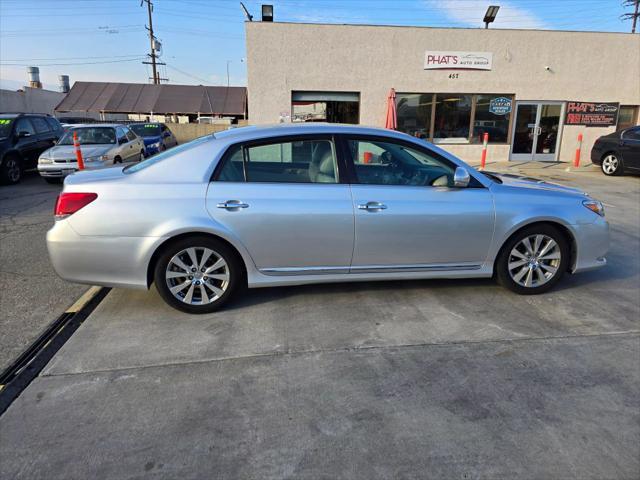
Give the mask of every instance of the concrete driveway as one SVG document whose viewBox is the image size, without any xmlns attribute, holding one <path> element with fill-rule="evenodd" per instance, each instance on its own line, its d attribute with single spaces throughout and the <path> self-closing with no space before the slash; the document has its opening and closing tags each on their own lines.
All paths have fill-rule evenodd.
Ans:
<svg viewBox="0 0 640 480">
<path fill-rule="evenodd" d="M 155 292 L 112 291 L 33 383 L 0 419 L 0 478 L 365 478 L 523 478 L 628 479 L 640 477 L 640 187 L 639 177 L 607 178 L 593 172 L 568 173 L 557 169 L 531 169 L 530 174 L 580 186 L 605 202 L 612 227 L 612 248 L 607 269 L 568 277 L 554 292 L 534 297 L 517 296 L 488 281 L 423 281 L 292 287 L 251 291 L 221 313 L 188 317 L 165 306 Z"/>
</svg>

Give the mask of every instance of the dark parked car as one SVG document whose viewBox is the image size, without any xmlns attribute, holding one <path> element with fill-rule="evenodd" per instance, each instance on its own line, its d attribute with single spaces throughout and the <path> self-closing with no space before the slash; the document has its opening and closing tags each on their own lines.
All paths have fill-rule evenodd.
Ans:
<svg viewBox="0 0 640 480">
<path fill-rule="evenodd" d="M 134 123 L 127 126 L 137 135 L 143 138 L 145 146 L 145 156 L 149 156 L 177 145 L 176 138 L 166 125 L 161 123 Z"/>
<path fill-rule="evenodd" d="M 0 183 L 13 184 L 20 182 L 23 171 L 36 168 L 40 154 L 54 145 L 63 134 L 62 126 L 56 119 L 48 115 L 36 114 L 0 114 Z"/>
<path fill-rule="evenodd" d="M 626 172 L 636 172 L 640 173 L 640 126 L 636 126 L 624 130 L 615 132 L 597 139 L 591 151 L 591 161 L 595 164 L 601 166 L 602 172 L 606 175 L 620 175 Z"/>
</svg>

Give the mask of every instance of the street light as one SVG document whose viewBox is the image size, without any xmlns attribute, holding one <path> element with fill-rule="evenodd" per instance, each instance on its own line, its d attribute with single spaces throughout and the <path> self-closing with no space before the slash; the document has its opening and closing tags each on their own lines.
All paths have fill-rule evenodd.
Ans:
<svg viewBox="0 0 640 480">
<path fill-rule="evenodd" d="M 263 4 L 262 7 L 262 21 L 265 22 L 273 22 L 273 5 Z"/>
<path fill-rule="evenodd" d="M 488 29 L 489 25 L 489 24 L 494 22 L 498 12 L 500 6 L 497 6 L 493 5 L 488 7 L 484 17 L 483 21 L 485 24 L 485 29 Z"/>
</svg>

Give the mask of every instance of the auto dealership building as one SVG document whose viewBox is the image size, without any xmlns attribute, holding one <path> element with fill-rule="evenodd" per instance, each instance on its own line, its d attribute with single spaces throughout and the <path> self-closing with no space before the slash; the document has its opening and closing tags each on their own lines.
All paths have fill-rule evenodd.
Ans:
<svg viewBox="0 0 640 480">
<path fill-rule="evenodd" d="M 247 22 L 248 106 L 250 124 L 322 121 L 384 126 L 390 89 L 395 89 L 399 131 L 430 140 L 469 162 L 480 158 L 484 133 L 489 137 L 488 157 L 489 161 L 572 161 L 575 154 L 578 135 L 583 134 L 582 156 L 586 159 L 596 137 L 640 123 L 640 35 L 616 33 L 490 29 L 475 29 Z"/>
</svg>

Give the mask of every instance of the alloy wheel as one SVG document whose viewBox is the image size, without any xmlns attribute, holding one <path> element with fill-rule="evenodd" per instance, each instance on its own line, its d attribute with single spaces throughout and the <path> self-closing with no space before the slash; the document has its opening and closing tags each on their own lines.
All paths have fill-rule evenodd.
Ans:
<svg viewBox="0 0 640 480">
<path fill-rule="evenodd" d="M 552 238 L 546 235 L 540 234 L 534 234 L 526 237 L 517 243 L 513 248 L 510 253 L 508 261 L 508 270 L 512 280 L 521 286 L 529 288 L 535 288 L 545 284 L 551 280 L 558 272 L 561 261 L 561 249 L 557 242 Z"/>
<path fill-rule="evenodd" d="M 169 260 L 165 273 L 165 279 L 170 292 L 177 300 L 190 305 L 205 305 L 213 303 L 221 297 L 228 288 L 230 279 L 229 266 L 223 257 L 217 252 L 212 249 L 204 247 L 192 247 L 181 250 Z"/>
<path fill-rule="evenodd" d="M 610 154 L 605 156 L 602 163 L 602 169 L 606 174 L 610 175 L 614 174 L 617 170 L 619 166 L 619 159 L 614 155 Z"/>
</svg>

